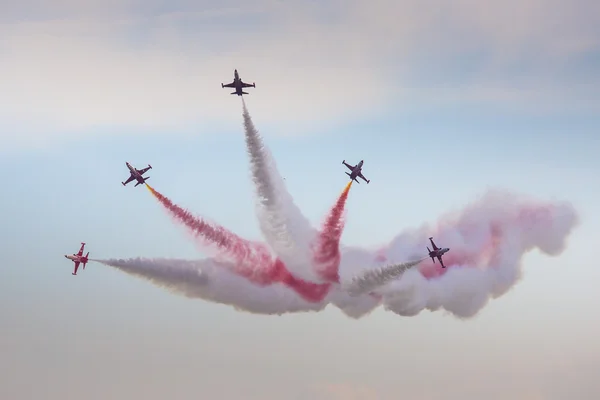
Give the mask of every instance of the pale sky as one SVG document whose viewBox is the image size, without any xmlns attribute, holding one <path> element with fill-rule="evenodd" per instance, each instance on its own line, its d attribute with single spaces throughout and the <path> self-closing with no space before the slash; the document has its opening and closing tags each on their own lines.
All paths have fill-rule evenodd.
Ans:
<svg viewBox="0 0 600 400">
<path fill-rule="evenodd" d="M 548 400 L 600 398 L 600 325 L 597 254 L 600 152 L 600 3 L 590 0 L 452 1 L 359 0 L 333 1 L 112 1 L 26 0 L 0 4 L 0 220 L 0 339 L 0 399 L 247 399 L 376 400 L 499 399 Z M 417 228 L 465 205 L 490 188 L 499 188 L 545 201 L 569 201 L 581 220 L 567 240 L 565 251 L 554 258 L 534 250 L 523 258 L 522 279 L 507 293 L 489 302 L 474 318 L 460 319 L 441 310 L 405 318 L 381 307 L 359 319 L 349 318 L 331 304 L 324 311 L 277 315 L 250 314 L 225 305 L 183 297 L 95 262 L 75 277 L 65 254 L 76 252 L 84 240 L 92 258 L 165 257 L 195 259 L 207 256 L 142 187 L 121 186 L 127 175 L 125 160 L 140 168 L 151 163 L 149 183 L 178 203 L 250 239 L 261 240 L 244 142 L 240 99 L 219 85 L 231 82 L 236 67 L 245 82 L 257 82 L 245 99 L 255 124 L 265 138 L 297 206 L 316 228 L 347 181 L 341 161 L 365 160 L 364 173 L 372 183 L 353 186 L 349 198 L 343 244 L 365 248 L 388 242 L 405 229 Z"/>
</svg>

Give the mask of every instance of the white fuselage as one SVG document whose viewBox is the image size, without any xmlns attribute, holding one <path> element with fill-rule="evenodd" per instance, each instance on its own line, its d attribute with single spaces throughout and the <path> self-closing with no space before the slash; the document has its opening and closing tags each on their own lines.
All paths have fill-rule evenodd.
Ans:
<svg viewBox="0 0 600 400">
<path fill-rule="evenodd" d="M 77 261 L 81 261 L 81 256 L 79 256 L 75 254 L 71 255 L 65 255 L 65 258 L 69 259 L 76 262 Z"/>
</svg>

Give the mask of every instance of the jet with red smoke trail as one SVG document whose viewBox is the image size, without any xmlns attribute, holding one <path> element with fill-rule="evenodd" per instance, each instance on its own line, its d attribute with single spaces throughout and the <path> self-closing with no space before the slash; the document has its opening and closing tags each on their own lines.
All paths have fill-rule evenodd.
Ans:
<svg viewBox="0 0 600 400">
<path fill-rule="evenodd" d="M 446 268 L 443 262 L 442 258 L 443 254 L 444 254 L 450 250 L 449 248 L 438 248 L 434 242 L 432 237 L 429 238 L 434 250 L 430 250 L 427 246 L 428 253 L 432 260 L 434 264 L 435 262 L 435 258 L 437 258 L 442 267 L 442 268 Z"/>
<path fill-rule="evenodd" d="M 369 184 L 370 180 L 366 179 L 362 173 L 362 168 L 364 161 L 365 160 L 361 160 L 357 165 L 353 166 L 347 163 L 346 163 L 344 159 L 342 163 L 343 164 L 347 167 L 353 172 L 350 173 L 346 172 L 346 173 L 350 178 L 350 179 L 359 183 L 359 181 L 355 178 L 359 177 Z"/>
<path fill-rule="evenodd" d="M 88 261 L 89 253 L 88 251 L 84 257 L 83 254 L 84 248 L 86 243 L 85 242 L 81 242 L 81 247 L 78 253 L 75 253 L 71 255 L 65 255 L 65 259 L 66 258 L 74 262 L 74 271 L 71 275 L 76 275 L 80 264 L 82 264 L 84 270 Z"/>
<path fill-rule="evenodd" d="M 152 169 L 152 165 L 148 164 L 148 167 L 140 170 L 137 169 L 132 166 L 127 162 L 126 161 L 126 166 L 127 166 L 130 172 L 130 177 L 124 182 L 122 182 L 123 186 L 125 186 L 129 183 L 134 180 L 138 180 L 135 186 L 136 187 L 141 184 L 145 183 L 146 180 L 149 179 L 149 176 L 144 178 L 143 175 L 146 172 L 150 169 Z"/>
</svg>

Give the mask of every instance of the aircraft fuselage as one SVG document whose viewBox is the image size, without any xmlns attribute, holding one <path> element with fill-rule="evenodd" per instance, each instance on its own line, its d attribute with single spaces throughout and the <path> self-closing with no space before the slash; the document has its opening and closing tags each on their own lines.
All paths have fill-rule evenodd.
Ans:
<svg viewBox="0 0 600 400">
<path fill-rule="evenodd" d="M 437 257 L 441 256 L 446 253 L 451 249 L 447 248 L 439 248 L 441 249 L 434 250 L 429 252 L 430 257 Z"/>
<path fill-rule="evenodd" d="M 88 261 L 84 258 L 86 257 L 75 255 L 77 254 L 72 254 L 74 255 L 65 255 L 65 259 L 66 258 L 75 262 L 81 262 Z"/>
<path fill-rule="evenodd" d="M 352 171 L 350 175 L 351 179 L 354 180 L 361 174 L 362 170 L 363 160 L 361 160 Z"/>
<path fill-rule="evenodd" d="M 135 178 L 141 177 L 141 176 L 136 169 L 127 162 L 126 163 L 126 164 L 132 176 L 137 177 Z"/>
</svg>

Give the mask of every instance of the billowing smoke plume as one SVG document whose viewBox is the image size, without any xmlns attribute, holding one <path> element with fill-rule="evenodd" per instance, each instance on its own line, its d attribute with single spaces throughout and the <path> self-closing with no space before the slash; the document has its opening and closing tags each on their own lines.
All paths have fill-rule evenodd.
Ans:
<svg viewBox="0 0 600 400">
<path fill-rule="evenodd" d="M 536 249 L 550 256 L 557 256 L 564 250 L 568 237 L 578 223 L 577 213 L 569 203 L 537 201 L 502 191 L 491 191 L 461 210 L 442 216 L 434 225 L 405 230 L 380 251 L 375 252 L 355 247 L 331 247 L 341 234 L 343 205 L 328 217 L 332 230 L 323 229 L 320 237 L 302 215 L 283 186 L 282 181 L 244 106 L 244 120 L 254 179 L 260 199 L 259 218 L 268 246 L 248 242 L 224 230 L 215 232 L 228 233 L 221 239 L 209 236 L 222 254 L 239 254 L 232 249 L 252 249 L 240 251 L 243 257 L 231 257 L 227 262 L 141 259 L 100 261 L 130 274 L 141 277 L 186 296 L 232 305 L 241 310 L 267 314 L 321 310 L 328 304 L 333 304 L 350 317 L 358 318 L 367 314 L 381 304 L 388 310 L 403 316 L 416 315 L 423 310 L 446 310 L 459 317 L 471 317 L 484 307 L 488 301 L 506 293 L 522 276 L 522 257 L 528 252 Z M 450 251 L 443 256 L 445 268 L 427 258 L 426 246 L 431 235 L 440 247 L 449 247 Z M 260 257 L 247 257 L 258 252 L 251 246 L 258 246 L 263 250 Z M 319 238 L 329 237 L 329 241 L 324 247 Z M 333 255 L 324 263 L 323 254 Z M 418 265 L 408 265 L 424 257 Z M 339 276 L 339 283 L 323 283 L 323 281 L 337 281 Z M 267 256 L 270 249 L 276 254 Z"/>
<path fill-rule="evenodd" d="M 233 263 L 218 263 L 212 260 L 194 261 L 172 260 L 106 260 L 101 262 L 146 279 L 184 295 L 232 305 L 241 310 L 269 314 L 323 309 L 327 303 L 332 303 L 348 315 L 356 318 L 365 315 L 382 303 L 386 309 L 404 316 L 416 315 L 424 309 L 435 310 L 444 309 L 460 317 L 472 317 L 492 298 L 499 297 L 514 285 L 521 275 L 521 259 L 526 252 L 536 249 L 550 256 L 560 255 L 566 244 L 566 239 L 577 223 L 576 211 L 567 203 L 542 203 L 499 192 L 491 192 L 461 211 L 440 218 L 435 228 L 424 227 L 399 234 L 383 252 L 389 262 L 423 258 L 428 236 L 434 236 L 437 243 L 451 248 L 444 256 L 445 270 L 427 258 L 417 267 L 409 268 L 410 262 L 381 269 L 381 254 L 357 248 L 343 248 L 340 265 L 341 285 L 317 285 L 321 291 L 313 300 L 301 295 L 288 281 L 297 279 L 285 273 L 286 277 L 274 279 L 272 283 L 257 284 L 241 274 Z"/>
<path fill-rule="evenodd" d="M 394 281 L 382 291 L 386 308 L 398 314 L 406 316 L 415 315 L 424 309 L 435 310 L 444 309 L 460 317 L 471 317 L 484 307 L 490 298 L 496 298 L 504 294 L 518 281 L 522 274 L 521 263 L 523 256 L 534 248 L 550 256 L 557 256 L 565 249 L 567 237 L 578 223 L 577 213 L 569 203 L 548 203 L 536 201 L 501 191 L 491 191 L 459 212 L 442 217 L 434 228 L 424 227 L 418 230 L 406 232 L 396 237 L 387 248 L 385 256 L 389 260 L 407 260 L 421 254 L 429 236 L 434 236 L 437 243 L 451 249 L 444 256 L 445 269 L 429 260 L 424 261 L 418 270 L 405 271 L 401 279 Z"/>
</svg>

